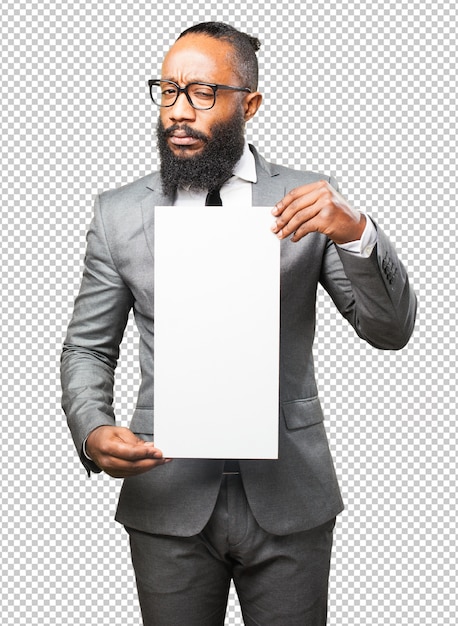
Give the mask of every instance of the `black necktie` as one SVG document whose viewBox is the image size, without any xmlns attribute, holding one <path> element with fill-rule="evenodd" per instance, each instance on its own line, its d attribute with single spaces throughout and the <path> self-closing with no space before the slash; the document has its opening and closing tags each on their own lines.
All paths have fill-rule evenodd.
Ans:
<svg viewBox="0 0 458 626">
<path fill-rule="evenodd" d="M 205 205 L 208 206 L 222 206 L 222 202 L 220 194 L 220 190 L 221 189 L 217 188 L 209 191 L 206 197 Z"/>
</svg>

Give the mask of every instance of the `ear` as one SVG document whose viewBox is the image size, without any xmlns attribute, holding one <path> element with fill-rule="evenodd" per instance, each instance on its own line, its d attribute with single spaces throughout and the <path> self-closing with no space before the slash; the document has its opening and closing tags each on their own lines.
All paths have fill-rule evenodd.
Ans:
<svg viewBox="0 0 458 626">
<path fill-rule="evenodd" d="M 261 105 L 263 96 L 260 92 L 255 92 L 247 94 L 244 98 L 244 116 L 245 122 L 250 120 L 256 114 L 258 110 Z"/>
</svg>

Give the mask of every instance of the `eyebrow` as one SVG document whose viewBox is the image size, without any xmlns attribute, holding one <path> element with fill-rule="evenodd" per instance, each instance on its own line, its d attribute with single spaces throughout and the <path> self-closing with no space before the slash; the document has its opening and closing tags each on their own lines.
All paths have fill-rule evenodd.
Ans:
<svg viewBox="0 0 458 626">
<path fill-rule="evenodd" d="M 185 84 L 189 84 L 197 82 L 197 83 L 201 83 L 216 84 L 215 82 L 207 79 L 194 78 L 190 80 Z M 168 77 L 161 77 L 161 80 L 166 80 L 171 81 L 175 83 L 180 84 L 178 80 L 174 78 Z"/>
</svg>

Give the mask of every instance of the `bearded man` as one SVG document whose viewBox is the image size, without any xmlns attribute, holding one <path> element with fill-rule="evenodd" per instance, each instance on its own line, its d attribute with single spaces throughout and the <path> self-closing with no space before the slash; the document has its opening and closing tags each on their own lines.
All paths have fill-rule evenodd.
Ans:
<svg viewBox="0 0 458 626">
<path fill-rule="evenodd" d="M 84 275 L 62 354 L 63 407 L 80 457 L 87 470 L 124 478 L 116 517 L 128 530 L 144 625 L 153 626 L 215 626 L 223 624 L 230 582 L 235 582 L 245 624 L 252 626 L 325 625 L 333 527 L 342 502 L 325 433 L 313 368 L 312 346 L 314 335 L 316 287 L 320 282 L 360 337 L 380 349 L 400 349 L 407 343 L 414 326 L 416 301 L 404 268 L 386 236 L 367 215 L 350 207 L 330 177 L 269 164 L 245 140 L 245 124 L 257 113 L 263 97 L 257 90 L 259 41 L 225 24 L 212 22 L 195 25 L 182 33 L 165 57 L 160 78 L 149 80 L 151 98 L 160 110 L 157 132 L 162 169 L 132 184 L 98 196 L 89 233 Z M 166 459 L 153 443 L 153 255 L 154 207 L 160 205 L 200 206 L 219 203 L 228 206 L 273 206 L 272 234 L 281 240 L 281 290 L 279 460 L 244 460 Z M 142 378 L 137 405 L 129 429 L 115 426 L 112 382 L 129 310 L 133 309 L 140 336 L 139 354 Z"/>
</svg>

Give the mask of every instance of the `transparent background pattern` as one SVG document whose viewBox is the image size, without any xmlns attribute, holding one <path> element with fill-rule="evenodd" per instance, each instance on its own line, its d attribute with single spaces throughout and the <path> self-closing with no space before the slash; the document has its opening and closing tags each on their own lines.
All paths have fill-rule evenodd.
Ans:
<svg viewBox="0 0 458 626">
<path fill-rule="evenodd" d="M 107 1 L 60 3 L 17 0 L 2 3 L 1 19 L 2 333 L 2 496 L 1 623 L 13 626 L 139 625 L 140 618 L 125 531 L 112 520 L 120 483 L 103 475 L 88 479 L 77 458 L 60 407 L 58 358 L 81 275 L 86 233 L 96 192 L 129 182 L 157 168 L 154 132 L 156 113 L 149 100 L 146 80 L 159 74 L 162 55 L 179 32 L 191 24 L 208 19 L 223 20 L 260 37 L 261 89 L 265 95 L 263 107 L 248 129 L 249 138 L 272 161 L 336 175 L 344 193 L 356 207 L 368 210 L 391 237 L 409 271 L 419 299 L 418 323 L 410 344 L 399 353 L 378 351 L 360 341 L 338 315 L 327 297 L 320 291 L 315 354 L 327 428 L 347 508 L 337 523 L 331 576 L 329 625 L 334 626 L 456 625 L 456 167 L 456 47 L 457 13 L 455 2 L 389 1 L 355 2 L 261 2 L 189 1 L 160 3 Z M 128 424 L 138 383 L 137 334 L 130 322 L 123 345 L 116 386 L 116 410 L 120 424 Z M 232 589 L 226 624 L 243 624 L 236 595 Z"/>
</svg>

